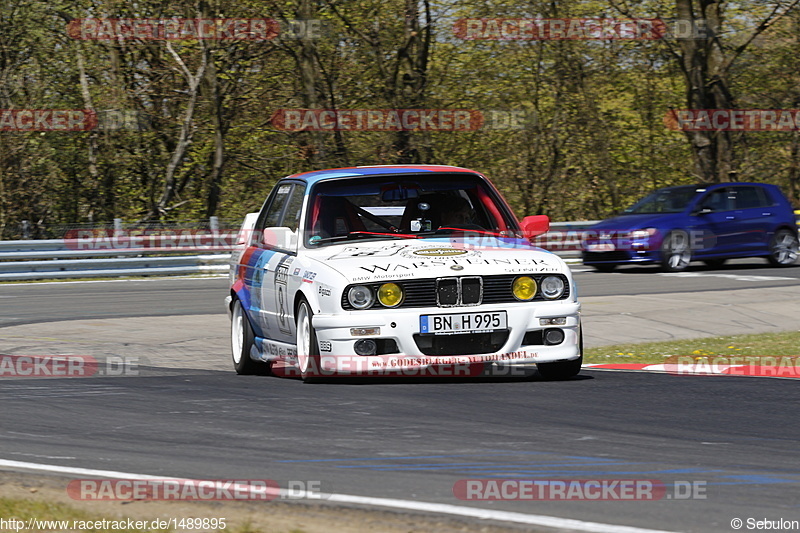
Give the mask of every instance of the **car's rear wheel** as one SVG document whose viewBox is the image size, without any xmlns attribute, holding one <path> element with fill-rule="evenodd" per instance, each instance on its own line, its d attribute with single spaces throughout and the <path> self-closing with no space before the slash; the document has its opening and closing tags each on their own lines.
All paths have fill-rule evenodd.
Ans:
<svg viewBox="0 0 800 533">
<path fill-rule="evenodd" d="M 616 269 L 616 267 L 619 265 L 615 264 L 594 264 L 596 265 L 591 265 L 599 272 L 601 272 L 606 273 L 611 272 Z"/>
<path fill-rule="evenodd" d="M 573 360 L 549 363 L 540 363 L 536 365 L 539 373 L 545 380 L 564 380 L 576 376 L 580 371 L 583 360 L 583 336 L 581 331 L 579 335 L 579 350 L 580 354 L 578 358 Z"/>
<path fill-rule="evenodd" d="M 271 369 L 271 363 L 267 363 L 255 361 L 250 357 L 251 348 L 254 344 L 254 334 L 249 321 L 245 314 L 240 300 L 236 299 L 233 305 L 231 327 L 231 341 L 232 361 L 237 374 L 244 375 L 250 375 L 254 374 L 263 375 L 269 374 Z"/>
<path fill-rule="evenodd" d="M 691 249 L 689 236 L 685 231 L 677 230 L 667 234 L 662 244 L 661 251 L 661 269 L 666 272 L 678 272 L 686 269 L 691 261 Z"/>
<path fill-rule="evenodd" d="M 769 262 L 773 265 L 782 267 L 794 265 L 798 256 L 798 238 L 793 232 L 787 229 L 779 229 L 773 236 L 770 242 L 770 253 L 768 257 Z"/>
<path fill-rule="evenodd" d="M 303 298 L 298 305 L 296 316 L 296 336 L 298 369 L 304 382 L 310 382 L 320 377 L 320 358 L 318 345 L 315 331 L 312 325 L 313 313 L 307 301 Z"/>
</svg>

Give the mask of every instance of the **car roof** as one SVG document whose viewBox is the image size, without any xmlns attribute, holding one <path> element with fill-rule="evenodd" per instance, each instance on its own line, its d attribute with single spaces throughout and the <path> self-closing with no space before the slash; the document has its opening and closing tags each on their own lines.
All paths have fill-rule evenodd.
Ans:
<svg viewBox="0 0 800 533">
<path fill-rule="evenodd" d="M 327 179 L 346 177 L 371 176 L 394 174 L 437 173 L 469 173 L 483 176 L 478 172 L 464 168 L 445 165 L 376 165 L 372 166 L 363 166 L 321 170 L 298 173 L 289 176 L 283 179 L 300 179 L 307 182 L 310 185 L 319 181 Z"/>
</svg>

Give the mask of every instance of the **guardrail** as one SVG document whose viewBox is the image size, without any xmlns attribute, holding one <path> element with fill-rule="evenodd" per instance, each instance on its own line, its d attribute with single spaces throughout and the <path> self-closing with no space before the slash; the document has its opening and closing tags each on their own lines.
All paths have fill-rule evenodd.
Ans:
<svg viewBox="0 0 800 533">
<path fill-rule="evenodd" d="M 130 235 L 106 230 L 85 238 L 12 241 L 0 241 L 0 281 L 13 281 L 144 276 L 158 276 L 204 274 L 224 274 L 228 271 L 235 234 L 230 232 L 192 233 L 173 235 Z M 569 262 L 579 261 L 581 233 L 597 221 L 552 223 L 550 232 L 536 239 L 536 244 L 557 254 Z"/>
</svg>

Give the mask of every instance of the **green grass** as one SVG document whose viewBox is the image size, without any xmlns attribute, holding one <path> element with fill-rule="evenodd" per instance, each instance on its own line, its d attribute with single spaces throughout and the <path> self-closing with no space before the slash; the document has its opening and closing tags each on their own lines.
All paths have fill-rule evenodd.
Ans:
<svg viewBox="0 0 800 533">
<path fill-rule="evenodd" d="M 775 333 L 742 335 L 637 344 L 622 344 L 585 349 L 584 363 L 663 363 L 666 358 L 674 356 L 690 356 L 696 358 L 710 356 L 800 356 L 800 331 Z"/>
<path fill-rule="evenodd" d="M 101 517 L 84 512 L 65 504 L 22 499 L 0 498 L 0 516 L 7 521 L 12 518 L 25 521 L 29 519 L 64 521 L 69 521 L 69 530 L 73 521 L 124 520 L 120 517 Z M 146 529 L 86 529 L 87 532 L 131 533 L 152 532 L 165 533 L 166 530 Z M 21 530 L 25 531 L 43 531 L 41 530 Z M 138 518 L 134 520 L 146 520 Z"/>
</svg>

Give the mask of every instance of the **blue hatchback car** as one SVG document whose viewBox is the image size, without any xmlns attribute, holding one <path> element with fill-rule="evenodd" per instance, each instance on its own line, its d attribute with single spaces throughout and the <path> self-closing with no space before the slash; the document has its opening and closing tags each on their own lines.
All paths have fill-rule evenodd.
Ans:
<svg viewBox="0 0 800 533">
<path fill-rule="evenodd" d="M 774 266 L 789 266 L 795 264 L 798 254 L 798 230 L 791 204 L 776 185 L 740 182 L 669 187 L 657 190 L 623 211 L 620 215 L 600 222 L 586 231 L 582 243 L 582 261 L 600 271 L 610 271 L 620 264 L 659 264 L 664 271 L 673 272 L 686 269 L 691 261 L 700 260 L 711 266 L 721 266 L 728 258 L 765 257 Z"/>
</svg>

